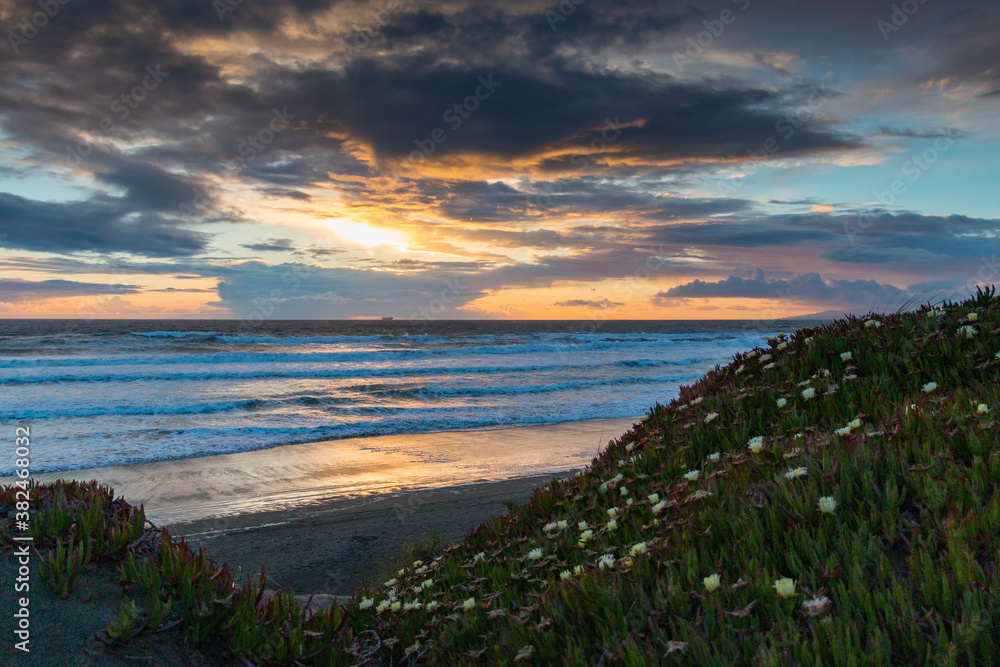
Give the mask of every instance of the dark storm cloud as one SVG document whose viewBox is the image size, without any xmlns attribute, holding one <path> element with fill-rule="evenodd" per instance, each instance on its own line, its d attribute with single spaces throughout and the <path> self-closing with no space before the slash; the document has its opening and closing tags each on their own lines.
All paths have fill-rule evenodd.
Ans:
<svg viewBox="0 0 1000 667">
<path fill-rule="evenodd" d="M 789 280 L 767 279 L 759 268 L 753 278 L 747 279 L 731 275 L 727 279 L 715 282 L 696 280 L 676 286 L 655 295 L 653 299 L 698 298 L 732 298 L 779 299 L 864 305 L 879 304 L 884 306 L 895 299 L 900 299 L 906 292 L 892 285 L 883 284 L 870 280 L 825 280 L 817 273 L 802 274 Z"/>
<path fill-rule="evenodd" d="M 114 285 L 80 282 L 57 279 L 38 281 L 30 281 L 18 279 L 0 279 L 0 302 L 18 302 L 36 299 L 44 299 L 58 297 L 134 294 L 142 291 L 138 285 Z"/>
<path fill-rule="evenodd" d="M 85 202 L 60 203 L 36 201 L 0 192 L 0 247 L 59 253 L 73 253 L 85 251 L 104 252 L 124 252 L 153 257 L 187 256 L 199 253 L 207 247 L 207 239 L 202 233 L 177 227 L 153 213 L 136 214 L 130 206 L 116 198 L 98 198 Z"/>
</svg>

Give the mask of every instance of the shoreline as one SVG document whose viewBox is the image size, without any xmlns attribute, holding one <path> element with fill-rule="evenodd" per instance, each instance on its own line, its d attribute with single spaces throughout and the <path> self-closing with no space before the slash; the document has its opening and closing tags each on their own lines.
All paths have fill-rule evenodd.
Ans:
<svg viewBox="0 0 1000 667">
<path fill-rule="evenodd" d="M 576 470 L 587 465 L 610 440 L 620 436 L 643 417 L 624 419 L 601 419 L 489 429 L 478 429 L 374 436 L 288 445 L 237 453 L 37 474 L 31 477 L 41 483 L 58 479 L 95 480 L 113 487 L 115 493 L 144 506 L 148 517 L 160 526 L 207 519 L 277 511 L 294 518 L 305 516 L 332 501 L 368 499 L 416 490 L 517 479 Z M 0 484 L 11 483 L 16 478 L 0 478 Z"/>
<path fill-rule="evenodd" d="M 374 579 L 405 545 L 426 539 L 431 534 L 438 535 L 444 545 L 458 542 L 475 527 L 507 512 L 506 501 L 522 503 L 530 499 L 534 490 L 557 478 L 571 477 L 564 473 L 424 489 L 368 498 L 331 500 L 306 516 L 286 517 L 278 510 L 204 519 L 164 526 L 174 535 L 202 545 L 217 563 L 228 562 L 242 579 L 258 575 L 265 565 L 269 588 L 293 589 L 296 594 L 350 595 L 363 583 L 381 583 Z"/>
</svg>

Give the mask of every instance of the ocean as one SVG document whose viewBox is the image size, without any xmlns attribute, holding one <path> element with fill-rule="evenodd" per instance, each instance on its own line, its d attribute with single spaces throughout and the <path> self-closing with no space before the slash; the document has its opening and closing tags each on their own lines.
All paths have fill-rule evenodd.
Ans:
<svg viewBox="0 0 1000 667">
<path fill-rule="evenodd" d="M 32 472 L 38 473 L 249 451 L 290 444 L 364 436 L 512 426 L 640 416 L 653 405 L 670 401 L 680 389 L 738 352 L 760 345 L 778 332 L 795 330 L 795 322 L 672 321 L 267 321 L 251 327 L 240 321 L 96 321 L 0 320 L 0 422 L 30 422 L 33 437 Z M 0 477 L 14 474 L 14 458 L 0 458 Z"/>
</svg>

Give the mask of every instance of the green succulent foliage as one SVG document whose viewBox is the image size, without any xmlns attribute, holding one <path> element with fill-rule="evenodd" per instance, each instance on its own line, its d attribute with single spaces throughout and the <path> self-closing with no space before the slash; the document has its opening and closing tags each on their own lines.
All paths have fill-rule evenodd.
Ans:
<svg viewBox="0 0 1000 667">
<path fill-rule="evenodd" d="M 123 585 L 139 587 L 148 608 L 148 632 L 179 623 L 190 642 L 223 641 L 233 654 L 255 665 L 449 664 L 694 665 L 1000 665 L 1000 400 L 1000 303 L 991 287 L 964 303 L 867 318 L 850 318 L 776 339 L 709 373 L 667 405 L 656 404 L 642 422 L 616 440 L 578 476 L 539 488 L 530 502 L 474 530 L 459 544 L 414 552 L 390 581 L 358 591 L 350 605 L 315 613 L 303 611 L 289 591 L 266 592 L 265 577 L 237 584 L 229 568 L 163 531 L 153 540 L 143 518 L 95 485 L 35 486 L 35 527 L 52 583 L 61 591 L 89 559 L 115 554 Z M 112 623 L 123 638 L 136 622 L 131 606 Z M 0 503 L 13 492 L 0 488 Z"/>
</svg>

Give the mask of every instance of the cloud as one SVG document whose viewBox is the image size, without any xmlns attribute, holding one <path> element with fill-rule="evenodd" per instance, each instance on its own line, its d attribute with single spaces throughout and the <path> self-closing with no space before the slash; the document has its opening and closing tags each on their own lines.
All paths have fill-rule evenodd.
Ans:
<svg viewBox="0 0 1000 667">
<path fill-rule="evenodd" d="M 727 279 L 714 282 L 698 280 L 672 287 L 655 295 L 653 299 L 696 298 L 740 298 L 784 300 L 796 302 L 814 302 L 863 305 L 885 308 L 891 303 L 906 297 L 906 291 L 889 284 L 881 284 L 872 280 L 825 280 L 817 273 L 802 274 L 788 280 L 778 279 L 767 279 L 762 269 L 758 269 L 750 280 L 731 275 Z"/>
<path fill-rule="evenodd" d="M 55 279 L 39 281 L 31 281 L 20 279 L 0 279 L 0 302 L 18 302 L 39 299 L 46 299 L 60 297 L 131 294 L 141 292 L 140 287 L 135 285 L 114 285 L 95 283 L 78 282 L 59 279 Z"/>
<path fill-rule="evenodd" d="M 294 243 L 291 239 L 282 239 L 273 238 L 266 240 L 261 240 L 255 243 L 247 244 L 241 244 L 241 247 L 256 251 L 265 252 L 272 251 L 279 252 L 296 250 Z"/>
<path fill-rule="evenodd" d="M 590 300 L 576 299 L 559 302 L 556 302 L 552 305 L 563 307 L 585 307 L 602 309 L 606 309 L 625 306 L 626 302 L 616 302 L 605 298 L 600 300 Z"/>
<path fill-rule="evenodd" d="M 66 203 L 37 201 L 6 193 L 0 193 L 0 247 L 60 253 L 74 253 L 89 251 L 104 253 L 123 252 L 154 257 L 179 257 L 197 254 L 206 248 L 208 241 L 204 233 L 182 228 L 154 213 L 137 213 L 128 205 L 115 197 L 99 197 L 90 201 Z"/>
</svg>

